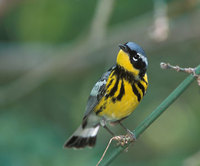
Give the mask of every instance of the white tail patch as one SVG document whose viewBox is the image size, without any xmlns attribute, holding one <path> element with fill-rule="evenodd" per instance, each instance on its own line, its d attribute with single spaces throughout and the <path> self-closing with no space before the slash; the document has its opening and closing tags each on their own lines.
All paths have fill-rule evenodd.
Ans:
<svg viewBox="0 0 200 166">
<path fill-rule="evenodd" d="M 81 125 L 75 132 L 73 135 L 76 136 L 80 136 L 85 138 L 90 137 L 95 137 L 97 135 L 99 128 L 99 126 L 96 127 L 86 128 L 83 129 Z"/>
<path fill-rule="evenodd" d="M 98 132 L 99 128 L 99 125 L 95 127 L 85 128 L 83 130 L 82 125 L 74 132 L 74 133 L 66 142 L 64 145 L 65 148 L 84 148 L 82 147 L 88 146 L 93 147 L 95 145 L 96 141 L 96 136 Z"/>
</svg>

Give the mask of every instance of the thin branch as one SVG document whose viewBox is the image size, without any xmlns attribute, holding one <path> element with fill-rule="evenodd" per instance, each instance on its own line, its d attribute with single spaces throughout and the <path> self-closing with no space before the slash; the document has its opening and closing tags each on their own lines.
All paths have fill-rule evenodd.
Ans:
<svg viewBox="0 0 200 166">
<path fill-rule="evenodd" d="M 189 75 L 169 96 L 155 109 L 152 113 L 139 124 L 133 132 L 136 138 L 138 138 L 153 122 L 173 103 L 186 89 L 192 82 L 195 78 L 193 75 Z M 123 150 L 129 146 L 129 143 L 126 147 L 122 147 L 120 146 L 113 149 L 112 150 L 109 154 L 103 157 L 107 157 L 106 156 L 108 157 L 102 161 L 101 164 L 103 166 L 109 165 Z M 200 74 L 200 65 L 195 69 L 196 74 Z"/>
<path fill-rule="evenodd" d="M 198 85 L 200 86 L 200 75 L 196 74 L 195 70 L 197 69 L 193 68 L 189 68 L 191 67 L 187 68 L 182 68 L 179 66 L 178 65 L 174 66 L 168 63 L 161 62 L 160 65 L 162 69 L 170 69 L 174 70 L 178 72 L 183 72 L 188 74 L 192 74 L 195 78 L 196 77 Z"/>
<path fill-rule="evenodd" d="M 100 166 L 99 165 L 103 159 L 112 141 L 114 140 L 118 141 L 118 145 L 123 146 L 121 147 L 126 147 L 125 150 L 126 152 L 128 149 L 127 145 L 136 141 L 136 140 L 137 139 L 128 133 L 127 135 L 123 135 L 115 136 L 110 139 L 108 144 L 103 154 L 98 162 L 96 166 Z"/>
<path fill-rule="evenodd" d="M 100 166 L 99 165 L 103 159 L 110 145 L 113 140 L 117 140 L 117 138 L 116 137 L 112 137 L 109 141 L 109 142 L 103 154 L 98 162 L 96 166 Z"/>
</svg>

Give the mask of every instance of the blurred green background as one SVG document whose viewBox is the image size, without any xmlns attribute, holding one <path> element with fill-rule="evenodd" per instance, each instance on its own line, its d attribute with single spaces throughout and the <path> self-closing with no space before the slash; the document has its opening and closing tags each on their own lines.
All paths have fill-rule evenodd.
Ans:
<svg viewBox="0 0 200 166">
<path fill-rule="evenodd" d="M 139 44 L 145 49 L 149 62 L 148 72 L 149 80 L 149 86 L 147 94 L 141 104 L 131 116 L 123 122 L 131 131 L 163 101 L 167 96 L 187 75 L 183 73 L 177 73 L 173 71 L 165 71 L 160 69 L 159 65 L 162 61 L 185 67 L 196 67 L 200 62 L 200 2 L 196 0 L 151 0 L 147 1 L 133 0 L 56 0 L 0 0 L 0 7 L 0 166 L 7 166 L 64 166 L 79 165 L 83 166 L 96 165 L 102 154 L 110 138 L 109 134 L 102 128 L 99 133 L 96 146 L 92 149 L 75 150 L 62 148 L 65 141 L 79 125 L 82 119 L 89 93 L 94 84 L 98 80 L 102 73 L 115 63 L 118 50 L 118 44 L 133 41 Z M 199 101 L 200 89 L 195 81 L 168 110 L 154 123 L 145 132 L 138 140 L 136 144 L 130 148 L 128 152 L 120 155 L 111 165 L 142 166 L 200 166 L 200 106 Z M 119 133 L 123 133 L 122 129 L 117 126 L 112 129 Z"/>
</svg>

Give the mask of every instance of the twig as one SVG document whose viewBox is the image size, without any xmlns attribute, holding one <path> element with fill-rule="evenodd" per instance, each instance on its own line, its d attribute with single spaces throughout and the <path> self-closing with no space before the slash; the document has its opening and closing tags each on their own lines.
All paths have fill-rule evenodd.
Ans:
<svg viewBox="0 0 200 166">
<path fill-rule="evenodd" d="M 174 66 L 168 63 L 161 62 L 160 65 L 162 69 L 172 69 L 178 72 L 184 72 L 190 74 L 191 74 L 195 77 L 196 77 L 198 85 L 200 86 L 200 75 L 196 74 L 195 70 L 197 69 L 195 68 L 189 68 L 191 67 L 187 68 L 182 68 L 179 66 L 178 65 Z"/>
<path fill-rule="evenodd" d="M 195 77 L 193 75 L 189 75 L 171 94 L 157 107 L 154 111 L 139 124 L 133 132 L 133 135 L 134 133 L 136 140 L 154 121 L 175 101 L 181 94 L 182 94 L 187 87 L 191 84 Z M 104 166 L 108 165 L 127 147 L 118 146 L 111 151 L 109 155 L 107 155 L 107 160 L 103 160 L 101 163 L 102 166 Z M 195 69 L 196 74 L 200 74 L 200 65 Z"/>
<path fill-rule="evenodd" d="M 112 137 L 109 141 L 109 142 L 103 154 L 98 162 L 96 166 L 100 166 L 99 165 L 103 159 L 110 145 L 113 140 L 116 140 L 116 137 Z"/>
<path fill-rule="evenodd" d="M 129 143 L 134 141 L 134 140 L 128 133 L 127 135 L 123 135 L 115 136 L 110 139 L 108 144 L 103 154 L 98 162 L 96 166 L 100 166 L 99 165 L 103 159 L 112 141 L 115 140 L 119 141 L 119 145 L 123 146 L 122 147 L 129 144 Z M 126 148 L 125 150 L 127 150 Z"/>
</svg>

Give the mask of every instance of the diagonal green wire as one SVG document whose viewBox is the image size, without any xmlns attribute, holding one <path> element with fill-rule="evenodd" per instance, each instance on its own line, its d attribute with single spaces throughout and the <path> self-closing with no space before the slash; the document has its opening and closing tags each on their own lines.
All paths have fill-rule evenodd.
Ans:
<svg viewBox="0 0 200 166">
<path fill-rule="evenodd" d="M 155 109 L 152 113 L 139 124 L 133 132 L 134 133 L 136 138 L 138 138 L 153 122 L 169 107 L 184 91 L 192 82 L 195 79 L 193 75 L 189 75 L 169 96 Z M 100 164 L 101 166 L 105 166 L 108 165 L 129 145 L 122 147 L 120 146 L 112 149 L 112 151 L 107 153 L 104 159 Z M 200 64 L 196 69 L 196 74 L 200 74 Z"/>
</svg>

